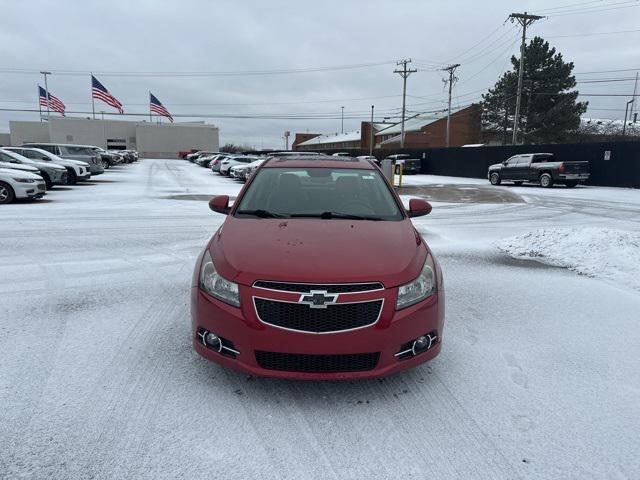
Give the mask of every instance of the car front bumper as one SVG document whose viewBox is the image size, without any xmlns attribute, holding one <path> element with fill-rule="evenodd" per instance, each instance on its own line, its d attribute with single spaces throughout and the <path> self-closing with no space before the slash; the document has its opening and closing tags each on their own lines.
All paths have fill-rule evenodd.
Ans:
<svg viewBox="0 0 640 480">
<path fill-rule="evenodd" d="M 206 294 L 199 287 L 193 286 L 191 294 L 192 336 L 195 350 L 203 357 L 220 364 L 252 375 L 313 380 L 361 379 L 385 376 L 415 366 L 433 359 L 440 352 L 444 319 L 444 293 L 442 289 L 421 302 L 398 311 L 395 310 L 396 288 L 378 292 L 378 298 L 384 299 L 381 314 L 374 324 L 366 327 L 331 333 L 311 333 L 289 330 L 264 323 L 258 319 L 252 297 L 261 295 L 260 289 L 241 287 L 241 308 L 233 307 Z M 257 358 L 257 351 L 278 354 L 288 354 L 304 356 L 326 356 L 368 354 L 379 354 L 377 362 L 370 369 L 350 371 L 295 371 L 262 367 Z M 230 342 L 238 353 L 235 357 L 221 353 L 205 346 L 198 334 L 203 328 Z M 424 352 L 399 358 L 398 354 L 406 348 L 406 344 L 429 332 L 436 332 L 437 338 L 432 347 Z"/>
<path fill-rule="evenodd" d="M 32 183 L 16 183 L 12 185 L 16 199 L 30 199 L 39 198 L 43 197 L 46 193 L 46 185 L 43 180 Z"/>
</svg>

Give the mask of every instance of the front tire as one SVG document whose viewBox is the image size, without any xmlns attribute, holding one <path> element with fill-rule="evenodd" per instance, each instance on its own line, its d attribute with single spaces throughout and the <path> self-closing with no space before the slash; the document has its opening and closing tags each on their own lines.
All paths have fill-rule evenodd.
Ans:
<svg viewBox="0 0 640 480">
<path fill-rule="evenodd" d="M 107 160 L 101 160 L 102 167 L 106 170 L 110 168 L 110 162 Z"/>
<path fill-rule="evenodd" d="M 500 173 L 494 172 L 490 174 L 490 183 L 493 185 L 500 185 L 501 183 Z"/>
<path fill-rule="evenodd" d="M 10 203 L 14 200 L 15 196 L 12 187 L 8 184 L 4 182 L 0 182 L 0 204 L 6 204 Z"/>
<path fill-rule="evenodd" d="M 550 174 L 548 173 L 544 173 L 540 175 L 539 180 L 540 186 L 544 188 L 549 188 L 553 186 L 553 180 Z"/>
<path fill-rule="evenodd" d="M 68 185 L 75 185 L 77 182 L 77 176 L 74 170 L 72 169 L 71 169 L 68 171 L 67 182 Z"/>
<path fill-rule="evenodd" d="M 53 186 L 53 183 L 48 175 L 44 173 L 40 174 L 45 182 L 46 190 L 50 190 Z"/>
</svg>

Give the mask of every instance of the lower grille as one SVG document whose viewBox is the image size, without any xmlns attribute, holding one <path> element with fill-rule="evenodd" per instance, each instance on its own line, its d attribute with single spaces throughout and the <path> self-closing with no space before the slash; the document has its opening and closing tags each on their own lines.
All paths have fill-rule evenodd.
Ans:
<svg viewBox="0 0 640 480">
<path fill-rule="evenodd" d="M 255 351 L 256 360 L 260 367 L 264 369 L 293 372 L 326 373 L 368 371 L 374 369 L 379 361 L 380 352 L 371 353 L 327 355 L 293 354 L 287 353 L 260 351 Z"/>
<path fill-rule="evenodd" d="M 306 304 L 291 303 L 259 298 L 254 298 L 257 315 L 262 322 L 278 327 L 305 332 L 316 333 L 322 333 L 335 332 L 365 327 L 373 324 L 377 321 L 383 304 L 383 300 L 355 303 L 332 304 L 322 308 L 311 308 Z"/>
</svg>

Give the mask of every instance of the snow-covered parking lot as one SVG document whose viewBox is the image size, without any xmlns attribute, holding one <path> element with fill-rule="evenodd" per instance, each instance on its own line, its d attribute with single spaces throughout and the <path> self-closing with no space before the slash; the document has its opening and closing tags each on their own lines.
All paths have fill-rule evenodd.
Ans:
<svg viewBox="0 0 640 480">
<path fill-rule="evenodd" d="M 541 189 L 536 187 L 492 187 L 484 180 L 422 176 L 406 177 L 402 196 L 417 193 L 433 200 L 433 214 L 414 220 L 441 262 L 446 282 L 447 312 L 442 354 L 432 363 L 382 380 L 351 382 L 298 382 L 248 377 L 201 359 L 190 346 L 189 285 L 195 258 L 224 217 L 210 212 L 206 200 L 214 194 L 236 195 L 241 185 L 184 161 L 145 160 L 140 163 L 114 168 L 87 184 L 54 189 L 41 201 L 1 206 L 0 213 L 0 478 L 155 478 L 220 478 L 361 479 L 365 478 L 576 479 L 640 479 L 640 191 L 590 187 Z"/>
</svg>

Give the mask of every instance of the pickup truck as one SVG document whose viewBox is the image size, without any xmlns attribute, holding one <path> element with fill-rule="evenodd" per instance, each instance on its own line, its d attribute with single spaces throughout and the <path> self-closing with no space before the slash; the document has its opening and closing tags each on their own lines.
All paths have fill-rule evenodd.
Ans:
<svg viewBox="0 0 640 480">
<path fill-rule="evenodd" d="M 516 185 L 520 185 L 526 182 L 538 183 L 541 187 L 548 188 L 557 183 L 563 184 L 567 187 L 572 188 L 589 178 L 589 161 L 557 161 L 552 153 L 535 153 L 533 154 L 522 154 L 513 156 L 501 163 L 489 166 L 488 179 L 492 185 L 499 185 L 504 181 L 512 182 Z"/>
</svg>

